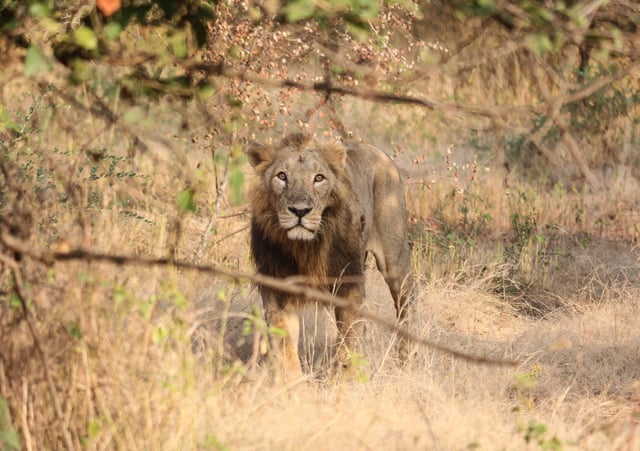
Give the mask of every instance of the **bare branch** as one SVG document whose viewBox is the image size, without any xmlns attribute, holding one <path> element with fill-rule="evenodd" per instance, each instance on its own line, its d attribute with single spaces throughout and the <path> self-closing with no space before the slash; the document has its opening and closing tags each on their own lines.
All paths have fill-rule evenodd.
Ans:
<svg viewBox="0 0 640 451">
<path fill-rule="evenodd" d="M 319 289 L 302 283 L 299 277 L 280 279 L 267 276 L 259 273 L 253 274 L 230 270 L 210 265 L 202 265 L 186 262 L 174 261 L 169 258 L 160 258 L 105 254 L 82 249 L 75 249 L 68 252 L 54 252 L 34 250 L 25 242 L 3 230 L 0 236 L 1 241 L 9 248 L 47 264 L 57 261 L 100 261 L 120 265 L 163 266 L 169 266 L 181 269 L 198 271 L 228 278 L 235 282 L 247 281 L 270 288 L 298 296 L 306 300 L 315 301 L 325 306 L 339 307 L 352 312 L 360 317 L 374 322 L 399 335 L 420 345 L 453 355 L 458 358 L 474 363 L 507 366 L 515 366 L 517 362 L 510 360 L 496 359 L 468 354 L 424 338 L 400 326 L 394 321 L 366 310 L 342 298 L 337 297 Z"/>
<path fill-rule="evenodd" d="M 314 83 L 287 79 L 276 79 L 262 76 L 243 70 L 242 71 L 231 69 L 222 65 L 204 63 L 197 61 L 187 62 L 178 60 L 176 64 L 181 64 L 187 69 L 203 72 L 210 76 L 221 76 L 275 88 L 292 88 L 304 91 L 313 91 L 322 92 L 330 95 L 337 94 L 379 102 L 384 102 L 413 105 L 423 107 L 428 109 L 452 112 L 465 112 L 481 116 L 491 117 L 495 116 L 494 108 L 488 108 L 470 105 L 461 105 L 441 102 L 430 99 L 411 96 L 391 94 L 380 91 L 355 89 L 332 84 L 326 80 Z"/>
<path fill-rule="evenodd" d="M 147 146 L 140 138 L 137 134 L 132 131 L 130 127 L 122 123 L 120 119 L 104 102 L 98 94 L 88 87 L 86 88 L 93 99 L 91 105 L 87 106 L 80 102 L 72 96 L 64 92 L 54 85 L 41 82 L 39 86 L 41 90 L 45 91 L 49 89 L 57 96 L 80 110 L 90 113 L 105 120 L 108 124 L 119 127 L 128 135 L 132 138 L 133 145 L 144 151 L 148 150 Z"/>
<path fill-rule="evenodd" d="M 612 75 L 600 77 L 593 83 L 579 90 L 569 94 L 561 94 L 550 98 L 544 103 L 508 106 L 494 105 L 488 106 L 468 105 L 446 102 L 406 95 L 391 94 L 380 91 L 356 89 L 335 85 L 326 80 L 314 83 L 287 79 L 277 79 L 261 76 L 245 70 L 234 70 L 219 64 L 204 63 L 197 61 L 189 61 L 177 60 L 176 64 L 182 65 L 187 70 L 201 71 L 210 76 L 219 76 L 236 79 L 251 83 L 278 88 L 292 88 L 304 91 L 314 91 L 323 92 L 330 95 L 335 94 L 348 96 L 377 102 L 413 105 L 429 109 L 450 113 L 463 113 L 492 118 L 500 116 L 511 115 L 518 112 L 543 113 L 552 108 L 556 108 L 585 99 L 598 91 L 627 76 L 632 75 L 640 68 L 640 63 L 633 64 L 619 71 Z"/>
<path fill-rule="evenodd" d="M 554 121 L 562 133 L 563 140 L 567 148 L 572 156 L 580 171 L 587 181 L 589 185 L 594 192 L 599 190 L 600 184 L 591 171 L 580 149 L 580 146 L 570 132 L 567 120 L 559 117 Z"/>
</svg>

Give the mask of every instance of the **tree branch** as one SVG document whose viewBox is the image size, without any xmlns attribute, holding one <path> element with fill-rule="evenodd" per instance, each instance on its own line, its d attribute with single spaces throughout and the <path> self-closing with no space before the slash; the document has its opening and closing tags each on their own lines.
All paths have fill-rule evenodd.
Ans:
<svg viewBox="0 0 640 451">
<path fill-rule="evenodd" d="M 560 107 L 583 100 L 622 78 L 631 75 L 640 68 L 640 63 L 633 64 L 611 75 L 601 77 L 586 87 L 568 94 L 562 94 L 551 97 L 542 103 L 507 106 L 495 105 L 488 106 L 468 105 L 446 102 L 406 95 L 391 94 L 380 91 L 356 89 L 335 85 L 325 80 L 321 82 L 307 82 L 288 79 L 277 79 L 261 76 L 246 70 L 235 70 L 220 64 L 203 63 L 198 61 L 175 60 L 175 64 L 180 65 L 187 70 L 201 71 L 208 76 L 220 76 L 276 88 L 292 88 L 304 91 L 315 91 L 330 94 L 344 95 L 384 103 L 393 103 L 413 105 L 433 110 L 451 113 L 465 113 L 490 118 L 500 116 L 511 115 L 517 112 L 543 113 L 552 108 Z"/>
<path fill-rule="evenodd" d="M 349 311 L 364 319 L 370 320 L 399 335 L 416 343 L 454 356 L 473 363 L 506 366 L 515 366 L 517 362 L 510 360 L 496 359 L 468 354 L 448 347 L 422 337 L 399 325 L 394 321 L 361 308 L 346 300 L 301 282 L 301 278 L 297 277 L 281 279 L 271 277 L 258 273 L 252 274 L 229 270 L 209 265 L 201 265 L 187 262 L 175 261 L 168 258 L 160 258 L 105 254 L 82 249 L 75 249 L 68 252 L 54 252 L 33 249 L 26 242 L 15 237 L 6 230 L 2 230 L 0 238 L 4 245 L 10 249 L 49 265 L 57 261 L 98 261 L 121 265 L 160 266 L 168 266 L 186 270 L 196 271 L 225 277 L 237 283 L 246 281 L 290 294 L 331 307 L 339 307 Z"/>
</svg>

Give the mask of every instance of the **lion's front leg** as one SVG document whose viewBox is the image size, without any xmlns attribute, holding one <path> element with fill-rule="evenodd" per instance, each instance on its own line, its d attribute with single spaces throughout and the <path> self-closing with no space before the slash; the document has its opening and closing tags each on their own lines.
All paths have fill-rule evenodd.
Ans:
<svg viewBox="0 0 640 451">
<path fill-rule="evenodd" d="M 364 324 L 357 314 L 352 309 L 336 307 L 335 312 L 336 320 L 339 333 L 336 354 L 336 368 L 344 372 L 354 369 L 354 356 L 359 350 L 359 341 L 363 334 L 364 330 Z M 352 305 L 354 309 L 359 309 L 363 302 L 364 294 L 364 289 L 362 284 L 345 284 L 340 287 L 338 291 L 338 296 L 346 300 Z"/>
<path fill-rule="evenodd" d="M 415 314 L 414 307 L 414 290 L 412 277 L 409 273 L 405 278 L 403 285 L 391 283 L 389 284 L 396 309 L 399 327 L 410 330 L 414 326 L 413 322 Z M 401 364 L 405 365 L 411 361 L 414 356 L 416 351 L 414 342 L 406 337 L 400 335 L 397 342 L 398 356 Z M 400 286 L 400 289 L 394 287 Z"/>
<path fill-rule="evenodd" d="M 275 362 L 282 374 L 285 380 L 294 380 L 302 377 L 302 371 L 298 351 L 299 325 L 299 315 L 297 302 L 291 300 L 281 301 L 276 293 L 270 293 L 263 296 L 263 302 L 265 310 L 265 317 L 270 329 L 270 342 L 274 357 Z"/>
</svg>

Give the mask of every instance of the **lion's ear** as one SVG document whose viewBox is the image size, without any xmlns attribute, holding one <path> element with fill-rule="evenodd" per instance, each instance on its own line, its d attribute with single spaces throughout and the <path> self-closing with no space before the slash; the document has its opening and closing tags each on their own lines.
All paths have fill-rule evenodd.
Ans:
<svg viewBox="0 0 640 451">
<path fill-rule="evenodd" d="M 340 173 L 344 172 L 346 165 L 347 153 L 347 149 L 340 143 L 333 143 L 335 144 L 328 145 L 322 148 L 321 150 L 324 157 L 331 167 L 335 172 Z"/>
<path fill-rule="evenodd" d="M 258 174 L 262 174 L 269 166 L 273 160 L 273 150 L 271 147 L 255 142 L 251 142 L 248 147 L 247 152 L 248 158 L 251 165 Z"/>
</svg>

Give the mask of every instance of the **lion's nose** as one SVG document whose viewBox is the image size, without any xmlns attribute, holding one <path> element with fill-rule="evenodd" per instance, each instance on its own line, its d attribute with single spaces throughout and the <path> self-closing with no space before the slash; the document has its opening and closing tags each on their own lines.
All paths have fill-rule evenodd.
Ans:
<svg viewBox="0 0 640 451">
<path fill-rule="evenodd" d="M 290 211 L 295 214 L 298 218 L 301 218 L 308 214 L 308 213 L 313 209 L 309 208 L 308 208 L 288 207 L 289 211 Z"/>
</svg>

